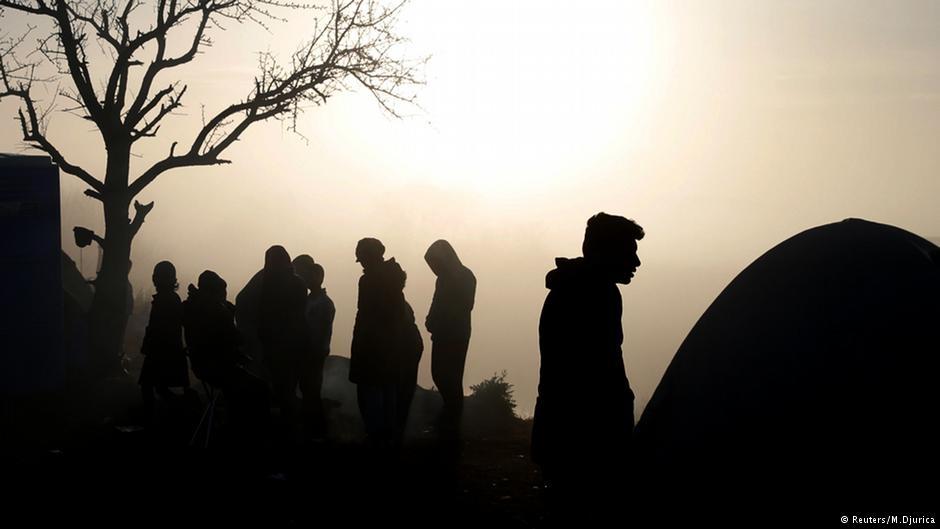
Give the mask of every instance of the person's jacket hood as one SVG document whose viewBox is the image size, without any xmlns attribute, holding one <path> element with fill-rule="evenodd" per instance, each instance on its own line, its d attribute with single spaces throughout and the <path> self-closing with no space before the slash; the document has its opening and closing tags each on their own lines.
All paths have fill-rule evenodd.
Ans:
<svg viewBox="0 0 940 529">
<path fill-rule="evenodd" d="M 365 275 L 380 281 L 383 285 L 400 290 L 404 289 L 407 276 L 405 272 L 395 258 L 391 258 L 371 268 L 364 270 Z"/>
<path fill-rule="evenodd" d="M 556 268 L 547 273 L 545 282 L 546 286 L 549 290 L 554 290 L 574 287 L 586 283 L 592 276 L 588 264 L 585 262 L 583 257 L 573 258 L 567 258 L 559 257 L 555 259 Z"/>
<path fill-rule="evenodd" d="M 434 242 L 428 249 L 425 255 L 425 259 L 429 264 L 433 261 L 439 263 L 439 270 L 431 269 L 437 274 L 441 272 L 453 274 L 464 268 L 464 267 L 452 245 L 446 240 L 441 239 Z"/>
</svg>

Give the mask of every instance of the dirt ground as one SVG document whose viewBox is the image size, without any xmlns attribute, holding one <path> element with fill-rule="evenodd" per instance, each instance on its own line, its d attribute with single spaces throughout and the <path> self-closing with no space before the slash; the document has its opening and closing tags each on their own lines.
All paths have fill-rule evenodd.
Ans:
<svg viewBox="0 0 940 529">
<path fill-rule="evenodd" d="M 160 410 L 160 421 L 145 429 L 135 424 L 132 409 L 108 406 L 108 402 L 133 401 L 136 385 L 123 383 L 117 387 L 86 388 L 32 402 L 5 402 L 2 485 L 3 518 L 18 523 L 6 527 L 41 527 L 63 523 L 88 527 L 117 526 L 207 527 L 252 525 L 262 527 L 372 526 L 405 527 L 538 527 L 547 526 L 544 488 L 538 468 L 529 459 L 529 423 L 522 421 L 501 435 L 444 442 L 431 430 L 410 437 L 399 451 L 377 450 L 355 439 L 335 439 L 323 442 L 291 442 L 275 438 L 254 452 L 228 445 L 224 425 L 214 430 L 208 448 L 188 443 L 201 411 L 170 406 Z"/>
</svg>

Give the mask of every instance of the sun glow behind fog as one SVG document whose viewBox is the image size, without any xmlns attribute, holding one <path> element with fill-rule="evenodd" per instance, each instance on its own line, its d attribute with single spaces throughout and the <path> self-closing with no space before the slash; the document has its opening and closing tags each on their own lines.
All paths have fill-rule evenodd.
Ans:
<svg viewBox="0 0 940 529">
<path fill-rule="evenodd" d="M 592 2 L 590 9 L 576 10 L 571 3 L 536 1 L 503 2 L 489 0 L 470 2 L 414 2 L 406 6 L 400 22 L 400 32 L 410 38 L 409 50 L 432 56 L 425 69 L 427 85 L 419 90 L 418 109 L 400 126 L 398 141 L 369 147 L 397 151 L 406 167 L 429 184 L 460 188 L 493 198 L 533 191 L 576 176 L 584 164 L 637 133 L 645 102 L 655 90 L 658 48 L 655 21 L 650 8 L 626 2 Z"/>
</svg>

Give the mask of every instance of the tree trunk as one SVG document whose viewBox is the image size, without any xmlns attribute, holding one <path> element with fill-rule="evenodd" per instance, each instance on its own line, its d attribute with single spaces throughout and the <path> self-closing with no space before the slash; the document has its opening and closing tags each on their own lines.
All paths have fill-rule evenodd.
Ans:
<svg viewBox="0 0 940 529">
<path fill-rule="evenodd" d="M 123 342 L 130 309 L 128 283 L 131 245 L 134 234 L 130 225 L 128 213 L 131 198 L 128 191 L 130 144 L 115 145 L 113 141 L 108 147 L 108 158 L 103 198 L 105 229 L 101 268 L 94 282 L 95 292 L 90 313 L 90 366 L 96 376 L 110 376 L 122 373 Z"/>
</svg>

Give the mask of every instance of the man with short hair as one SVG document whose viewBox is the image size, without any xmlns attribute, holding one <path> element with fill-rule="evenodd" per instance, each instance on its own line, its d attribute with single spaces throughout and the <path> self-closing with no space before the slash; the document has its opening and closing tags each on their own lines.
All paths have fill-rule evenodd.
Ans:
<svg viewBox="0 0 940 529">
<path fill-rule="evenodd" d="M 308 346 L 300 361 L 299 383 L 303 398 L 304 427 L 308 438 L 323 438 L 326 433 L 324 414 L 321 396 L 324 363 L 329 354 L 335 310 L 334 304 L 322 286 L 325 275 L 324 268 L 308 255 L 304 254 L 293 260 L 295 271 L 309 289 L 305 311 L 305 317 L 308 334 Z"/>
<path fill-rule="evenodd" d="M 633 411 L 634 396 L 626 376 L 622 354 L 622 299 L 617 284 L 629 284 L 640 263 L 637 253 L 637 241 L 644 237 L 643 229 L 633 221 L 619 216 L 599 213 L 588 220 L 582 248 L 583 258 L 556 258 L 556 268 L 546 275 L 546 286 L 550 291 L 543 305 L 539 327 L 541 365 L 532 441 L 533 458 L 542 468 L 547 479 L 572 495 L 582 493 L 593 484 L 602 482 L 599 477 L 613 478 L 626 461 L 634 422 Z"/>
<path fill-rule="evenodd" d="M 407 276 L 395 259 L 384 259 L 385 247 L 377 238 L 364 238 L 357 243 L 356 260 L 363 266 L 363 274 L 360 278 L 357 310 L 350 353 L 350 365 L 349 380 L 357 385 L 358 404 L 366 428 L 367 440 L 374 445 L 397 446 L 406 425 L 410 404 L 415 392 L 418 367 L 423 350 L 423 342 L 415 322 L 414 312 L 406 300 L 403 291 Z"/>
</svg>

